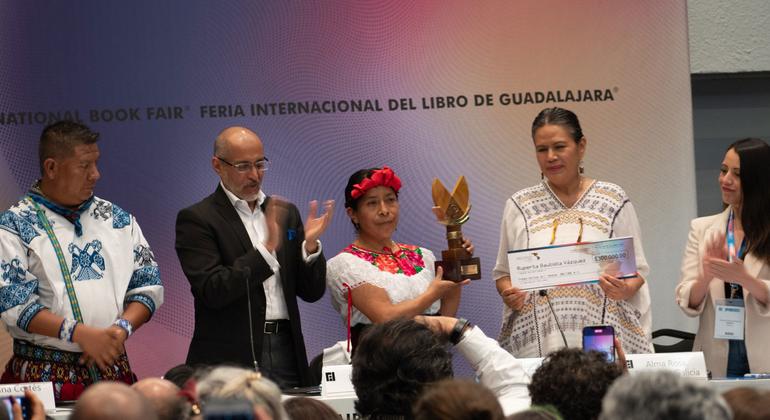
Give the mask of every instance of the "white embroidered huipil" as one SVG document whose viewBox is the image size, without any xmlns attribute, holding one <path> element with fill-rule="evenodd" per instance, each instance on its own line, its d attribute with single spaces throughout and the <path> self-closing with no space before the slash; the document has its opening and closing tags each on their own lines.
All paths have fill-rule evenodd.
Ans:
<svg viewBox="0 0 770 420">
<path fill-rule="evenodd" d="M 327 262 L 327 286 L 330 292 L 333 307 L 341 315 L 343 322 L 347 323 L 348 302 L 347 297 L 348 289 L 345 285 L 353 289 L 363 284 L 369 284 L 385 290 L 392 304 L 396 304 L 416 298 L 426 291 L 435 277 L 434 267 L 435 257 L 430 250 L 413 245 L 398 244 L 397 254 L 405 260 L 403 268 L 395 263 L 395 259 L 388 255 L 362 249 L 351 244 Z M 350 325 L 364 324 L 369 325 L 373 323 L 353 305 L 351 309 Z M 423 313 L 428 314 L 435 314 L 439 312 L 441 301 L 436 299 Z"/>
<path fill-rule="evenodd" d="M 122 313 L 125 305 L 131 302 L 139 302 L 145 305 L 152 314 L 163 303 L 163 288 L 157 263 L 134 217 L 116 205 L 93 196 L 92 201 L 80 215 L 81 235 L 77 236 L 75 224 L 39 203 L 59 242 L 66 266 L 71 278 L 84 323 L 97 328 L 109 327 Z M 0 215 L 0 266 L 3 270 L 0 285 L 0 313 L 13 338 L 27 341 L 36 345 L 76 352 L 82 351 L 77 344 L 28 332 L 29 322 L 43 308 L 68 319 L 75 319 L 68 296 L 61 267 L 53 246 L 30 198 L 26 197 Z"/>
<path fill-rule="evenodd" d="M 544 181 L 538 185 L 518 191 L 506 202 L 502 219 L 499 251 L 493 274 L 494 279 L 509 275 L 508 251 L 546 246 L 550 244 L 555 229 L 555 244 L 576 243 L 582 225 L 582 241 L 594 241 L 617 237 L 632 236 L 634 241 L 637 270 L 647 281 L 634 296 L 626 301 L 617 301 L 607 298 L 598 284 L 588 284 L 550 289 L 547 297 L 530 292 L 521 311 L 514 311 L 505 305 L 499 339 L 500 345 L 517 357 L 540 357 L 565 346 L 548 304 L 549 298 L 570 347 L 582 347 L 582 327 L 596 325 L 613 325 L 626 354 L 652 353 L 650 300 L 648 284 L 649 267 L 645 259 L 636 213 L 626 193 L 617 184 L 595 181 L 571 209 L 565 207 Z"/>
</svg>

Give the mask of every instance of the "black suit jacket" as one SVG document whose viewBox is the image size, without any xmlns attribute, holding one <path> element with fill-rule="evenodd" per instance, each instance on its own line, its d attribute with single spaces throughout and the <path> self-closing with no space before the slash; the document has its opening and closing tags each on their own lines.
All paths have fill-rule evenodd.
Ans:
<svg viewBox="0 0 770 420">
<path fill-rule="evenodd" d="M 253 362 L 249 329 L 249 312 L 247 296 L 247 281 L 250 293 L 254 352 L 257 362 L 261 364 L 262 343 L 266 304 L 263 282 L 274 274 L 263 257 L 252 245 L 243 223 L 220 185 L 213 194 L 198 203 L 179 212 L 176 221 L 176 251 L 184 272 L 191 285 L 195 308 L 195 327 L 186 362 L 191 365 L 237 364 L 252 368 Z M 313 303 L 323 296 L 325 289 L 326 261 L 322 254 L 310 264 L 303 262 L 301 246 L 304 239 L 304 230 L 298 209 L 290 204 L 286 218 L 281 246 L 277 252 L 280 269 L 281 284 L 289 313 L 298 369 L 303 384 L 309 384 L 306 351 L 302 334 L 296 296 Z"/>
</svg>

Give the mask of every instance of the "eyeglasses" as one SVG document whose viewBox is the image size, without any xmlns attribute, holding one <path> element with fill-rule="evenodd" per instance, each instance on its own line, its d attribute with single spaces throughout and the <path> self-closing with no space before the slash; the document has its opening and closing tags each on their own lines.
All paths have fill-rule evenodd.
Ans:
<svg viewBox="0 0 770 420">
<path fill-rule="evenodd" d="M 266 157 L 260 160 L 253 162 L 248 162 L 232 163 L 222 158 L 217 156 L 216 158 L 222 162 L 236 169 L 237 172 L 243 173 L 250 172 L 254 167 L 259 172 L 263 172 L 267 170 L 269 165 L 269 161 Z"/>
</svg>

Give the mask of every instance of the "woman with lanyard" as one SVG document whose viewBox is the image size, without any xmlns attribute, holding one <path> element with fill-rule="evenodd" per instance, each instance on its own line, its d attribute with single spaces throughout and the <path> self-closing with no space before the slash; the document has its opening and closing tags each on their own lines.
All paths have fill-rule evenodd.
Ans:
<svg viewBox="0 0 770 420">
<path fill-rule="evenodd" d="M 770 146 L 762 140 L 748 137 L 729 146 L 720 169 L 719 181 L 723 202 L 727 206 L 721 214 L 693 219 L 682 263 L 682 276 L 676 291 L 676 301 L 686 315 L 700 318 L 699 327 L 694 344 L 693 351 L 703 351 L 707 367 L 714 377 L 741 377 L 748 373 L 770 373 L 770 359 L 765 354 L 770 335 L 770 220 L 767 213 L 770 208 L 770 171 L 766 168 L 770 161 Z"/>
<path fill-rule="evenodd" d="M 434 272 L 435 255 L 429 250 L 419 246 L 395 242 L 392 237 L 398 225 L 400 210 L 398 195 L 402 182 L 390 167 L 381 168 L 361 169 L 350 176 L 345 191 L 345 207 L 357 234 L 356 239 L 336 256 L 327 261 L 327 284 L 332 296 L 332 304 L 347 324 L 349 338 L 355 348 L 360 332 L 373 323 L 381 323 L 400 317 L 411 317 L 421 314 L 455 316 L 460 301 L 461 287 L 468 284 L 470 279 L 458 283 L 443 279 L 441 269 Z M 462 245 L 472 254 L 474 246 L 466 239 Z"/>
<path fill-rule="evenodd" d="M 581 347 L 583 326 L 612 325 L 626 353 L 652 353 L 649 290 L 645 280 L 649 270 L 643 251 L 638 220 L 630 199 L 619 185 L 584 177 L 582 161 L 588 144 L 577 117 L 573 112 L 562 108 L 548 108 L 541 111 L 533 121 L 531 131 L 535 153 L 543 179 L 537 185 L 517 191 L 506 201 L 501 226 L 500 242 L 496 265 L 493 272 L 497 290 L 505 304 L 499 341 L 501 346 L 517 357 L 542 357 L 563 347 Z M 584 284 L 532 291 L 522 290 L 512 284 L 508 260 L 508 251 L 628 236 L 633 237 L 638 274 L 623 280 L 605 273 L 596 284 Z"/>
</svg>

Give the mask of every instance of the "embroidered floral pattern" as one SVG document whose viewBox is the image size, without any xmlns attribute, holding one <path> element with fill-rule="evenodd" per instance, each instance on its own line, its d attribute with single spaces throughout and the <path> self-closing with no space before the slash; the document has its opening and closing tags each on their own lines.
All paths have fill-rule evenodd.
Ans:
<svg viewBox="0 0 770 420">
<path fill-rule="evenodd" d="M 393 252 L 379 252 L 361 248 L 351 244 L 342 251 L 356 256 L 370 263 L 375 266 L 381 271 L 396 274 L 403 274 L 411 276 L 420 272 L 425 268 L 425 265 L 420 247 L 413 245 L 397 244 L 397 249 Z"/>
<path fill-rule="evenodd" d="M 129 213 L 118 206 L 112 203 L 113 228 L 120 229 L 130 224 L 131 222 L 131 217 Z"/>
<path fill-rule="evenodd" d="M 0 214 L 0 228 L 8 231 L 20 237 L 24 243 L 29 244 L 33 239 L 39 235 L 33 224 L 32 224 L 27 220 L 19 216 L 10 210 L 8 210 Z"/>
<path fill-rule="evenodd" d="M 53 382 L 53 393 L 56 402 L 76 400 L 88 385 L 94 383 L 87 366 L 78 363 L 81 353 L 68 352 L 54 349 L 45 348 L 19 341 L 14 341 L 14 355 L 7 365 L 0 382 L 7 383 L 40 382 Z M 136 377 L 130 369 L 128 359 L 125 353 L 118 357 L 110 368 L 99 372 L 102 380 L 109 381 L 120 381 L 129 385 L 136 382 Z"/>
<path fill-rule="evenodd" d="M 158 267 L 149 265 L 136 269 L 133 273 L 130 281 L 127 290 L 132 290 L 138 288 L 156 285 L 161 285 L 160 273 Z"/>
<path fill-rule="evenodd" d="M 72 265 L 69 273 L 76 276 L 72 279 L 78 281 L 98 279 L 102 278 L 103 274 L 97 271 L 94 267 L 105 271 L 105 262 L 104 258 L 100 253 L 102 248 L 102 244 L 100 240 L 96 239 L 84 245 L 86 246 L 81 250 L 76 244 L 72 243 L 68 246 L 68 250 L 72 256 Z"/>
<path fill-rule="evenodd" d="M 134 261 L 135 265 L 144 267 L 153 265 L 155 261 L 155 258 L 153 253 L 149 247 L 143 244 L 139 244 L 134 247 Z"/>
<path fill-rule="evenodd" d="M 2 279 L 9 283 L 19 283 L 23 282 L 26 278 L 26 269 L 22 266 L 19 258 L 13 258 L 10 262 L 0 261 L 0 267 L 2 270 Z"/>
<path fill-rule="evenodd" d="M 32 294 L 37 292 L 38 286 L 38 280 L 31 280 L 27 282 L 0 287 L 0 313 L 4 312 L 14 307 L 27 302 Z"/>
<path fill-rule="evenodd" d="M 31 225 L 37 227 L 40 231 L 45 229 L 42 223 L 39 219 L 36 210 L 31 206 L 27 206 L 26 208 L 19 210 L 18 214 L 20 218 L 25 220 Z M 48 222 L 53 226 L 55 224 L 51 221 Z"/>
</svg>

